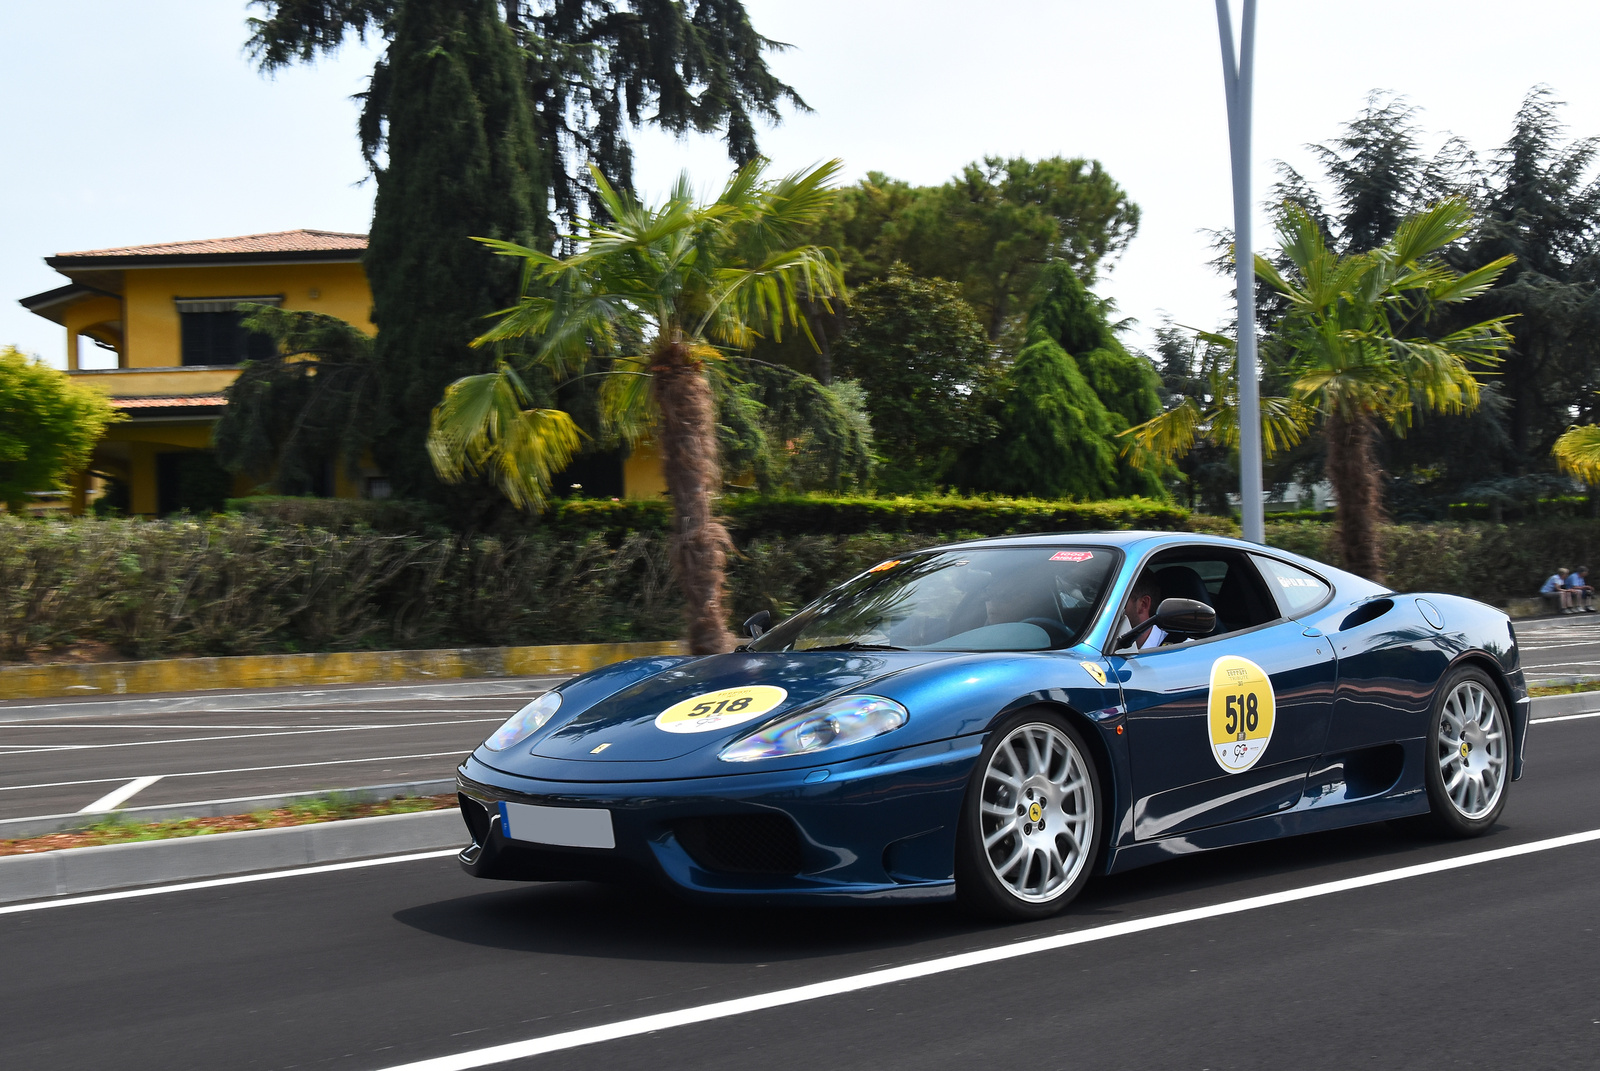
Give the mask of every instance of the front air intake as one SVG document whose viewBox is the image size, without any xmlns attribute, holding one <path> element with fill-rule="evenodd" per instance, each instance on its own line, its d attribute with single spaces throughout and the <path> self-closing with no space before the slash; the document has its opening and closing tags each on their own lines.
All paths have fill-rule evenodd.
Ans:
<svg viewBox="0 0 1600 1071">
<path fill-rule="evenodd" d="M 797 829 L 786 816 L 775 814 L 736 814 L 684 819 L 675 823 L 673 830 L 679 842 L 696 863 L 708 870 L 726 873 L 774 876 L 791 876 L 800 872 L 803 862 L 800 837 Z"/>
</svg>

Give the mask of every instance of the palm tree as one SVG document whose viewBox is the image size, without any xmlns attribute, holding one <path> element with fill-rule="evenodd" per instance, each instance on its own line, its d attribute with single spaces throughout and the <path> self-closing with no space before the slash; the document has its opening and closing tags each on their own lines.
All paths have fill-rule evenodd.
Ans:
<svg viewBox="0 0 1600 1071">
<path fill-rule="evenodd" d="M 1435 338 L 1426 333 L 1440 307 L 1465 303 L 1487 291 L 1515 258 L 1503 257 L 1463 274 L 1444 261 L 1442 252 L 1470 231 L 1473 213 L 1462 199 L 1449 199 L 1405 217 L 1388 240 L 1369 252 L 1341 256 L 1329 250 L 1317 221 L 1297 203 L 1285 203 L 1277 230 L 1289 277 L 1258 255 L 1256 274 L 1288 300 L 1289 308 L 1279 329 L 1288 351 L 1292 395 L 1319 413 L 1325 434 L 1326 473 L 1336 495 L 1336 527 L 1345 567 L 1374 581 L 1382 578 L 1378 524 L 1382 516 L 1382 483 L 1373 440 L 1381 422 L 1403 436 L 1418 408 L 1445 413 L 1468 411 L 1478 405 L 1479 385 L 1472 369 L 1493 366 L 1511 340 L 1506 317 L 1491 318 Z"/>
<path fill-rule="evenodd" d="M 517 340 L 532 340 L 528 353 L 502 358 L 496 371 L 457 380 L 434 411 L 428 446 L 437 472 L 448 481 L 486 470 L 518 507 L 542 506 L 553 474 L 565 467 L 579 447 L 580 433 L 566 412 L 535 407 L 524 374 L 536 372 L 564 381 L 601 361 L 598 401 L 603 429 L 633 445 L 648 437 L 658 444 L 674 513 L 669 551 L 688 605 L 688 640 L 695 654 L 729 649 L 723 588 L 729 535 L 714 513 L 714 495 L 720 487 L 714 385 L 728 381 L 727 356 L 791 325 L 809 336 L 803 301 L 827 301 L 844 293 L 842 268 L 834 251 L 800 243 L 801 232 L 820 218 L 833 195 L 829 185 L 841 166 L 837 160 L 773 181 L 763 181 L 765 161 L 757 160 L 737 171 L 714 202 L 697 204 L 685 174 L 663 203 L 650 208 L 593 175 L 607 222 L 583 222 L 573 256 L 557 257 L 509 242 L 481 239 L 499 253 L 523 259 L 522 298 L 474 343 L 508 348 Z"/>
<path fill-rule="evenodd" d="M 1268 452 L 1294 444 L 1319 416 L 1325 433 L 1326 474 L 1335 491 L 1337 532 L 1345 567 L 1371 579 L 1382 579 L 1378 524 L 1382 515 L 1381 479 L 1372 441 L 1381 423 L 1404 435 L 1416 409 L 1455 413 L 1476 407 L 1480 388 L 1472 370 L 1493 365 L 1511 341 L 1505 317 L 1491 319 L 1433 338 L 1427 331 L 1440 307 L 1467 302 L 1489 289 L 1514 258 L 1504 257 L 1464 274 L 1445 263 L 1441 253 L 1470 230 L 1472 215 L 1465 202 L 1451 198 L 1404 218 L 1390 239 L 1372 251 L 1341 256 L 1329 249 L 1318 222 L 1296 202 L 1283 204 L 1277 229 L 1287 276 L 1262 257 L 1255 257 L 1256 273 L 1289 303 L 1276 335 L 1285 351 L 1289 397 L 1262 399 L 1263 440 Z M 1198 437 L 1229 444 L 1237 441 L 1236 373 L 1213 378 L 1210 404 L 1204 411 L 1191 400 L 1129 431 L 1131 453 L 1165 460 L 1188 451 Z M 1231 347 L 1229 340 L 1207 335 L 1208 340 Z"/>
</svg>

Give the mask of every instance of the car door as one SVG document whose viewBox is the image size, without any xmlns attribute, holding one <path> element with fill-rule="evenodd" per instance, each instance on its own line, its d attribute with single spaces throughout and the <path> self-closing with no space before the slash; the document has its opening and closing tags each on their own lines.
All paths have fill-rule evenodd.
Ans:
<svg viewBox="0 0 1600 1071">
<path fill-rule="evenodd" d="M 1289 809 L 1300 799 L 1311 763 L 1321 754 L 1330 719 L 1337 673 L 1329 641 L 1286 616 L 1249 555 L 1229 548 L 1190 546 L 1158 553 L 1141 566 L 1156 578 L 1163 597 L 1200 597 L 1218 612 L 1218 630 L 1210 636 L 1154 648 L 1116 650 L 1108 660 L 1122 685 L 1134 792 L 1134 832 L 1137 839 L 1157 838 Z"/>
</svg>

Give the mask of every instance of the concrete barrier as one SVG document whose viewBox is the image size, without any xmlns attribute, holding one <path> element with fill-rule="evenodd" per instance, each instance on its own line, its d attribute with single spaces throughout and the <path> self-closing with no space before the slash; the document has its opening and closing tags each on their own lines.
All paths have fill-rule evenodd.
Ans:
<svg viewBox="0 0 1600 1071">
<path fill-rule="evenodd" d="M 683 641 L 363 652 L 343 652 L 187 658 L 107 663 L 0 666 L 0 700 L 102 696 L 457 679 L 577 674 L 627 658 L 688 653 Z"/>
<path fill-rule="evenodd" d="M 280 828 L 215 834 L 175 839 L 62 850 L 29 855 L 0 857 L 0 902 L 13 902 L 207 878 L 404 853 L 466 846 L 469 837 L 458 811 L 451 809 Z"/>
</svg>

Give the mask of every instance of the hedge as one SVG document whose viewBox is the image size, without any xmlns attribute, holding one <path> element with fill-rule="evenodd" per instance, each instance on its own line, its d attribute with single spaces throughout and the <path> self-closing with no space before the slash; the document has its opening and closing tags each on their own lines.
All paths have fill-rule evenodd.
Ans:
<svg viewBox="0 0 1600 1071">
<path fill-rule="evenodd" d="M 1444 523 L 1406 526 L 1382 526 L 1385 584 L 1399 591 L 1432 591 L 1459 594 L 1502 606 L 1510 598 L 1535 596 L 1544 579 L 1561 566 L 1600 565 L 1600 524 L 1590 520 L 1555 519 L 1506 525 Z M 1332 525 L 1305 523 L 1266 525 L 1266 542 L 1335 565 L 1342 564 Z"/>
<path fill-rule="evenodd" d="M 956 532 L 990 535 L 1037 532 L 1128 529 L 1182 530 L 1190 514 L 1182 507 L 1141 498 L 1085 502 L 943 496 L 888 497 L 803 495 L 784 496 L 739 495 L 724 498 L 719 507 L 736 539 L 768 535 L 846 535 L 876 532 L 939 536 Z M 568 500 L 555 505 L 547 516 L 548 524 L 562 530 L 605 531 L 665 531 L 669 522 L 669 504 L 663 501 Z"/>
<path fill-rule="evenodd" d="M 620 517 L 651 518 L 648 504 L 596 518 L 593 503 L 569 504 L 581 516 L 511 537 L 463 536 L 452 533 L 390 534 L 356 522 L 333 528 L 271 523 L 258 516 L 221 515 L 210 519 L 32 521 L 0 516 L 0 660 L 49 657 L 78 645 L 104 644 L 123 657 L 666 639 L 681 636 L 681 601 L 667 561 L 665 532 L 655 529 L 615 532 Z M 950 516 L 989 526 L 936 532 L 737 532 L 730 562 L 730 626 L 763 607 L 781 616 L 876 561 L 939 541 L 989 534 L 1000 524 L 1064 528 L 1063 518 L 1126 521 L 1129 507 L 1055 506 L 1048 511 L 1001 501 L 965 516 L 936 498 L 907 521 L 907 529 Z M 1506 526 L 1445 524 L 1384 528 L 1389 583 L 1398 589 L 1454 592 L 1493 602 L 1531 593 L 1556 566 L 1600 563 L 1600 524 L 1562 520 Z M 1338 564 L 1331 525 L 1269 524 L 1267 542 Z M 874 516 L 870 508 L 798 506 L 746 511 L 763 524 Z M 1237 534 L 1230 521 L 1196 516 L 1184 523 L 1189 530 Z"/>
</svg>

